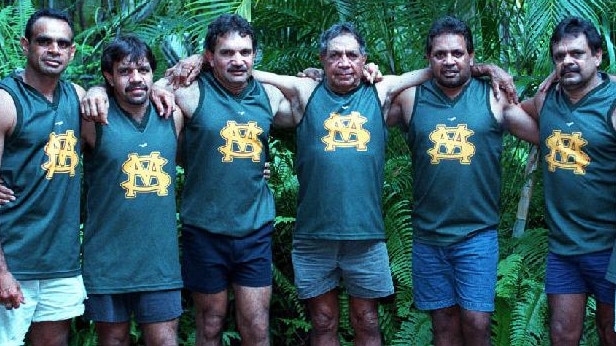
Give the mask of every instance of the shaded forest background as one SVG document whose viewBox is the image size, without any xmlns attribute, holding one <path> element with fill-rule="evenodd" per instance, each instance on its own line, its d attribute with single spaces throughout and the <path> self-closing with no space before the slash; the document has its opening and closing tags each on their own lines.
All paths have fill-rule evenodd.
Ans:
<svg viewBox="0 0 616 346">
<path fill-rule="evenodd" d="M 614 46 L 616 19 L 616 2 L 609 0 L 389 0 L 257 0 L 253 1 L 153 0 L 10 1 L 0 0 L 0 76 L 4 77 L 15 68 L 23 66 L 24 60 L 18 43 L 27 19 L 34 10 L 43 6 L 66 9 L 76 22 L 77 55 L 64 76 L 85 87 L 102 82 L 99 67 L 101 47 L 119 33 L 136 33 L 153 47 L 159 63 L 158 77 L 179 58 L 201 51 L 206 25 L 220 13 L 238 13 L 249 19 L 256 29 L 259 42 L 257 68 L 284 74 L 293 74 L 310 66 L 319 66 L 317 42 L 320 33 L 335 22 L 348 21 L 355 23 L 366 38 L 370 61 L 377 63 L 385 74 L 396 74 L 427 66 L 423 54 L 426 34 L 433 20 L 445 14 L 454 15 L 466 21 L 473 29 L 477 61 L 497 64 L 512 74 L 522 98 L 533 94 L 537 85 L 551 72 L 552 64 L 548 53 L 549 37 L 555 24 L 568 15 L 576 15 L 591 20 L 600 31 L 605 43 L 602 69 L 612 73 L 616 72 L 616 53 Z M 543 292 L 544 265 L 547 248 L 540 175 L 531 170 L 534 148 L 508 135 L 503 156 L 502 215 L 499 231 L 500 253 L 496 305 L 492 326 L 493 345 L 549 345 L 546 298 Z M 393 129 L 387 150 L 386 177 L 383 201 L 391 268 L 396 287 L 396 297 L 382 302 L 379 311 L 385 345 L 430 345 L 431 341 L 430 316 L 413 308 L 411 250 L 410 199 L 412 188 L 410 155 L 401 133 Z M 274 237 L 274 291 L 271 308 L 271 331 L 273 345 L 301 345 L 307 343 L 310 327 L 304 304 L 298 300 L 294 287 L 290 255 L 298 185 L 294 170 L 294 133 L 274 131 L 270 146 L 273 174 L 270 183 L 275 194 L 277 206 L 276 231 Z M 92 324 L 77 317 L 72 324 L 71 345 L 96 345 L 96 338 Z M 194 312 L 189 297 L 185 295 L 185 312 L 181 319 L 179 336 L 182 345 L 194 345 Z M 582 345 L 599 345 L 594 329 L 595 300 L 589 299 Z M 342 291 L 340 333 L 342 345 L 351 345 L 353 338 L 347 313 L 348 298 Z M 224 337 L 225 345 L 239 344 L 239 337 L 233 319 L 229 317 Z M 143 344 L 140 333 L 134 324 L 131 329 L 132 344 Z M 178 166 L 178 188 L 182 189 L 183 171 Z M 523 212 L 525 200 L 529 205 L 527 214 Z"/>
</svg>

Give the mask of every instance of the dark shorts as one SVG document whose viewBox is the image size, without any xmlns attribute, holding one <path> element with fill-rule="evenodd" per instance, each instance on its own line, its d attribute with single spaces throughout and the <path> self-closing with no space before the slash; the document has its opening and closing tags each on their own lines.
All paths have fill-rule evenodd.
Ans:
<svg viewBox="0 0 616 346">
<path fill-rule="evenodd" d="M 183 225 L 182 232 L 182 275 L 184 282 L 184 287 L 192 291 L 208 294 L 218 293 L 226 289 L 232 284 L 248 287 L 264 287 L 272 285 L 272 239 L 273 225 L 269 223 L 245 237 L 233 237 L 211 233 L 205 230 L 188 225 Z"/>
<path fill-rule="evenodd" d="M 91 294 L 85 301 L 85 310 L 84 317 L 95 322 L 107 322 L 116 323 L 129 322 L 132 314 L 137 323 L 154 323 L 168 321 L 178 318 L 182 314 L 181 299 L 181 290 L 176 290 L 151 291 L 143 292 L 135 292 L 119 294 Z"/>
<path fill-rule="evenodd" d="M 607 280 L 605 277 L 612 249 L 604 251 L 581 255 L 560 256 L 551 252 L 548 253 L 546 270 L 545 289 L 547 294 L 592 294 L 598 302 L 614 305 L 615 285 Z"/>
</svg>

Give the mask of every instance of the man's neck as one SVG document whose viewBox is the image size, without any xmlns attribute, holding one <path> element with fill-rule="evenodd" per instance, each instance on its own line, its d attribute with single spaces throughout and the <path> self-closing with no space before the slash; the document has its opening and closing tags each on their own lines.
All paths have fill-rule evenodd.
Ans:
<svg viewBox="0 0 616 346">
<path fill-rule="evenodd" d="M 602 83 L 602 78 L 598 72 L 593 78 L 583 85 L 575 86 L 571 88 L 562 87 L 563 91 L 567 96 L 572 104 L 576 104 L 578 102 L 594 89 Z"/>
<path fill-rule="evenodd" d="M 60 76 L 51 76 L 43 75 L 26 66 L 22 76 L 23 81 L 30 86 L 45 96 L 48 101 L 53 102 L 54 93 L 60 79 Z"/>
</svg>

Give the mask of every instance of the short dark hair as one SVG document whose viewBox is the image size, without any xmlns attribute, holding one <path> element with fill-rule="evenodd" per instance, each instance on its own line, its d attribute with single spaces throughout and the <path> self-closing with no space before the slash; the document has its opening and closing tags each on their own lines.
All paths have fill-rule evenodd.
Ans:
<svg viewBox="0 0 616 346">
<path fill-rule="evenodd" d="M 320 38 L 320 42 L 319 51 L 320 55 L 325 55 L 327 52 L 328 43 L 333 39 L 337 37 L 342 35 L 349 34 L 353 36 L 359 44 L 360 52 L 363 56 L 367 54 L 366 49 L 366 44 L 364 39 L 362 36 L 352 23 L 348 22 L 341 23 L 335 24 L 321 34 Z"/>
<path fill-rule="evenodd" d="M 577 37 L 581 34 L 584 34 L 586 38 L 592 54 L 594 54 L 602 48 L 602 38 L 594 25 L 590 21 L 577 17 L 572 16 L 564 19 L 556 26 L 550 40 L 549 54 L 553 57 L 552 52 L 553 46 L 561 41 L 564 37 Z"/>
<path fill-rule="evenodd" d="M 129 57 L 130 62 L 138 63 L 143 58 L 147 59 L 150 64 L 152 71 L 156 70 L 157 63 L 156 59 L 150 47 L 143 41 L 134 35 L 127 34 L 117 37 L 104 48 L 101 57 L 101 72 L 105 72 L 113 74 L 113 67 L 114 63 L 121 61 L 127 57 Z M 109 91 L 111 87 L 105 79 Z"/>
<path fill-rule="evenodd" d="M 31 15 L 26 24 L 25 31 L 25 38 L 31 41 L 33 27 L 36 21 L 41 18 L 46 17 L 52 18 L 64 21 L 68 24 L 71 30 L 71 41 L 74 30 L 73 23 L 72 21 L 66 12 L 51 8 L 45 8 L 38 10 L 33 14 Z"/>
<path fill-rule="evenodd" d="M 432 25 L 429 31 L 426 43 L 426 49 L 425 51 L 426 55 L 430 55 L 433 47 L 433 42 L 436 37 L 445 34 L 460 35 L 464 37 L 468 53 L 474 53 L 474 48 L 473 39 L 471 30 L 466 23 L 453 16 L 445 16 L 436 20 Z"/>
<path fill-rule="evenodd" d="M 208 27 L 205 42 L 205 49 L 214 53 L 218 38 L 232 32 L 237 32 L 242 37 L 249 36 L 252 41 L 253 51 L 256 51 L 257 47 L 257 40 L 253 29 L 250 23 L 242 17 L 236 14 L 222 14 L 208 25 Z"/>
</svg>

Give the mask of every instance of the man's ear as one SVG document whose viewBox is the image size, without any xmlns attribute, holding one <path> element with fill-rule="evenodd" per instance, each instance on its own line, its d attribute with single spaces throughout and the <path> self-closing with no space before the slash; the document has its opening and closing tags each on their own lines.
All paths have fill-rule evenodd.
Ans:
<svg viewBox="0 0 616 346">
<path fill-rule="evenodd" d="M 210 51 L 206 49 L 204 53 L 205 62 L 208 66 L 213 68 L 213 52 Z"/>
<path fill-rule="evenodd" d="M 25 56 L 28 53 L 29 49 L 29 42 L 27 38 L 23 37 L 20 38 L 20 43 L 22 50 Z"/>
<path fill-rule="evenodd" d="M 112 87 L 114 87 L 113 78 L 113 76 L 107 72 L 103 72 L 103 75 L 108 84 Z"/>
<path fill-rule="evenodd" d="M 598 48 L 594 56 L 595 60 L 595 66 L 598 67 L 599 67 L 602 61 L 602 55 L 603 53 L 602 48 Z"/>
</svg>

